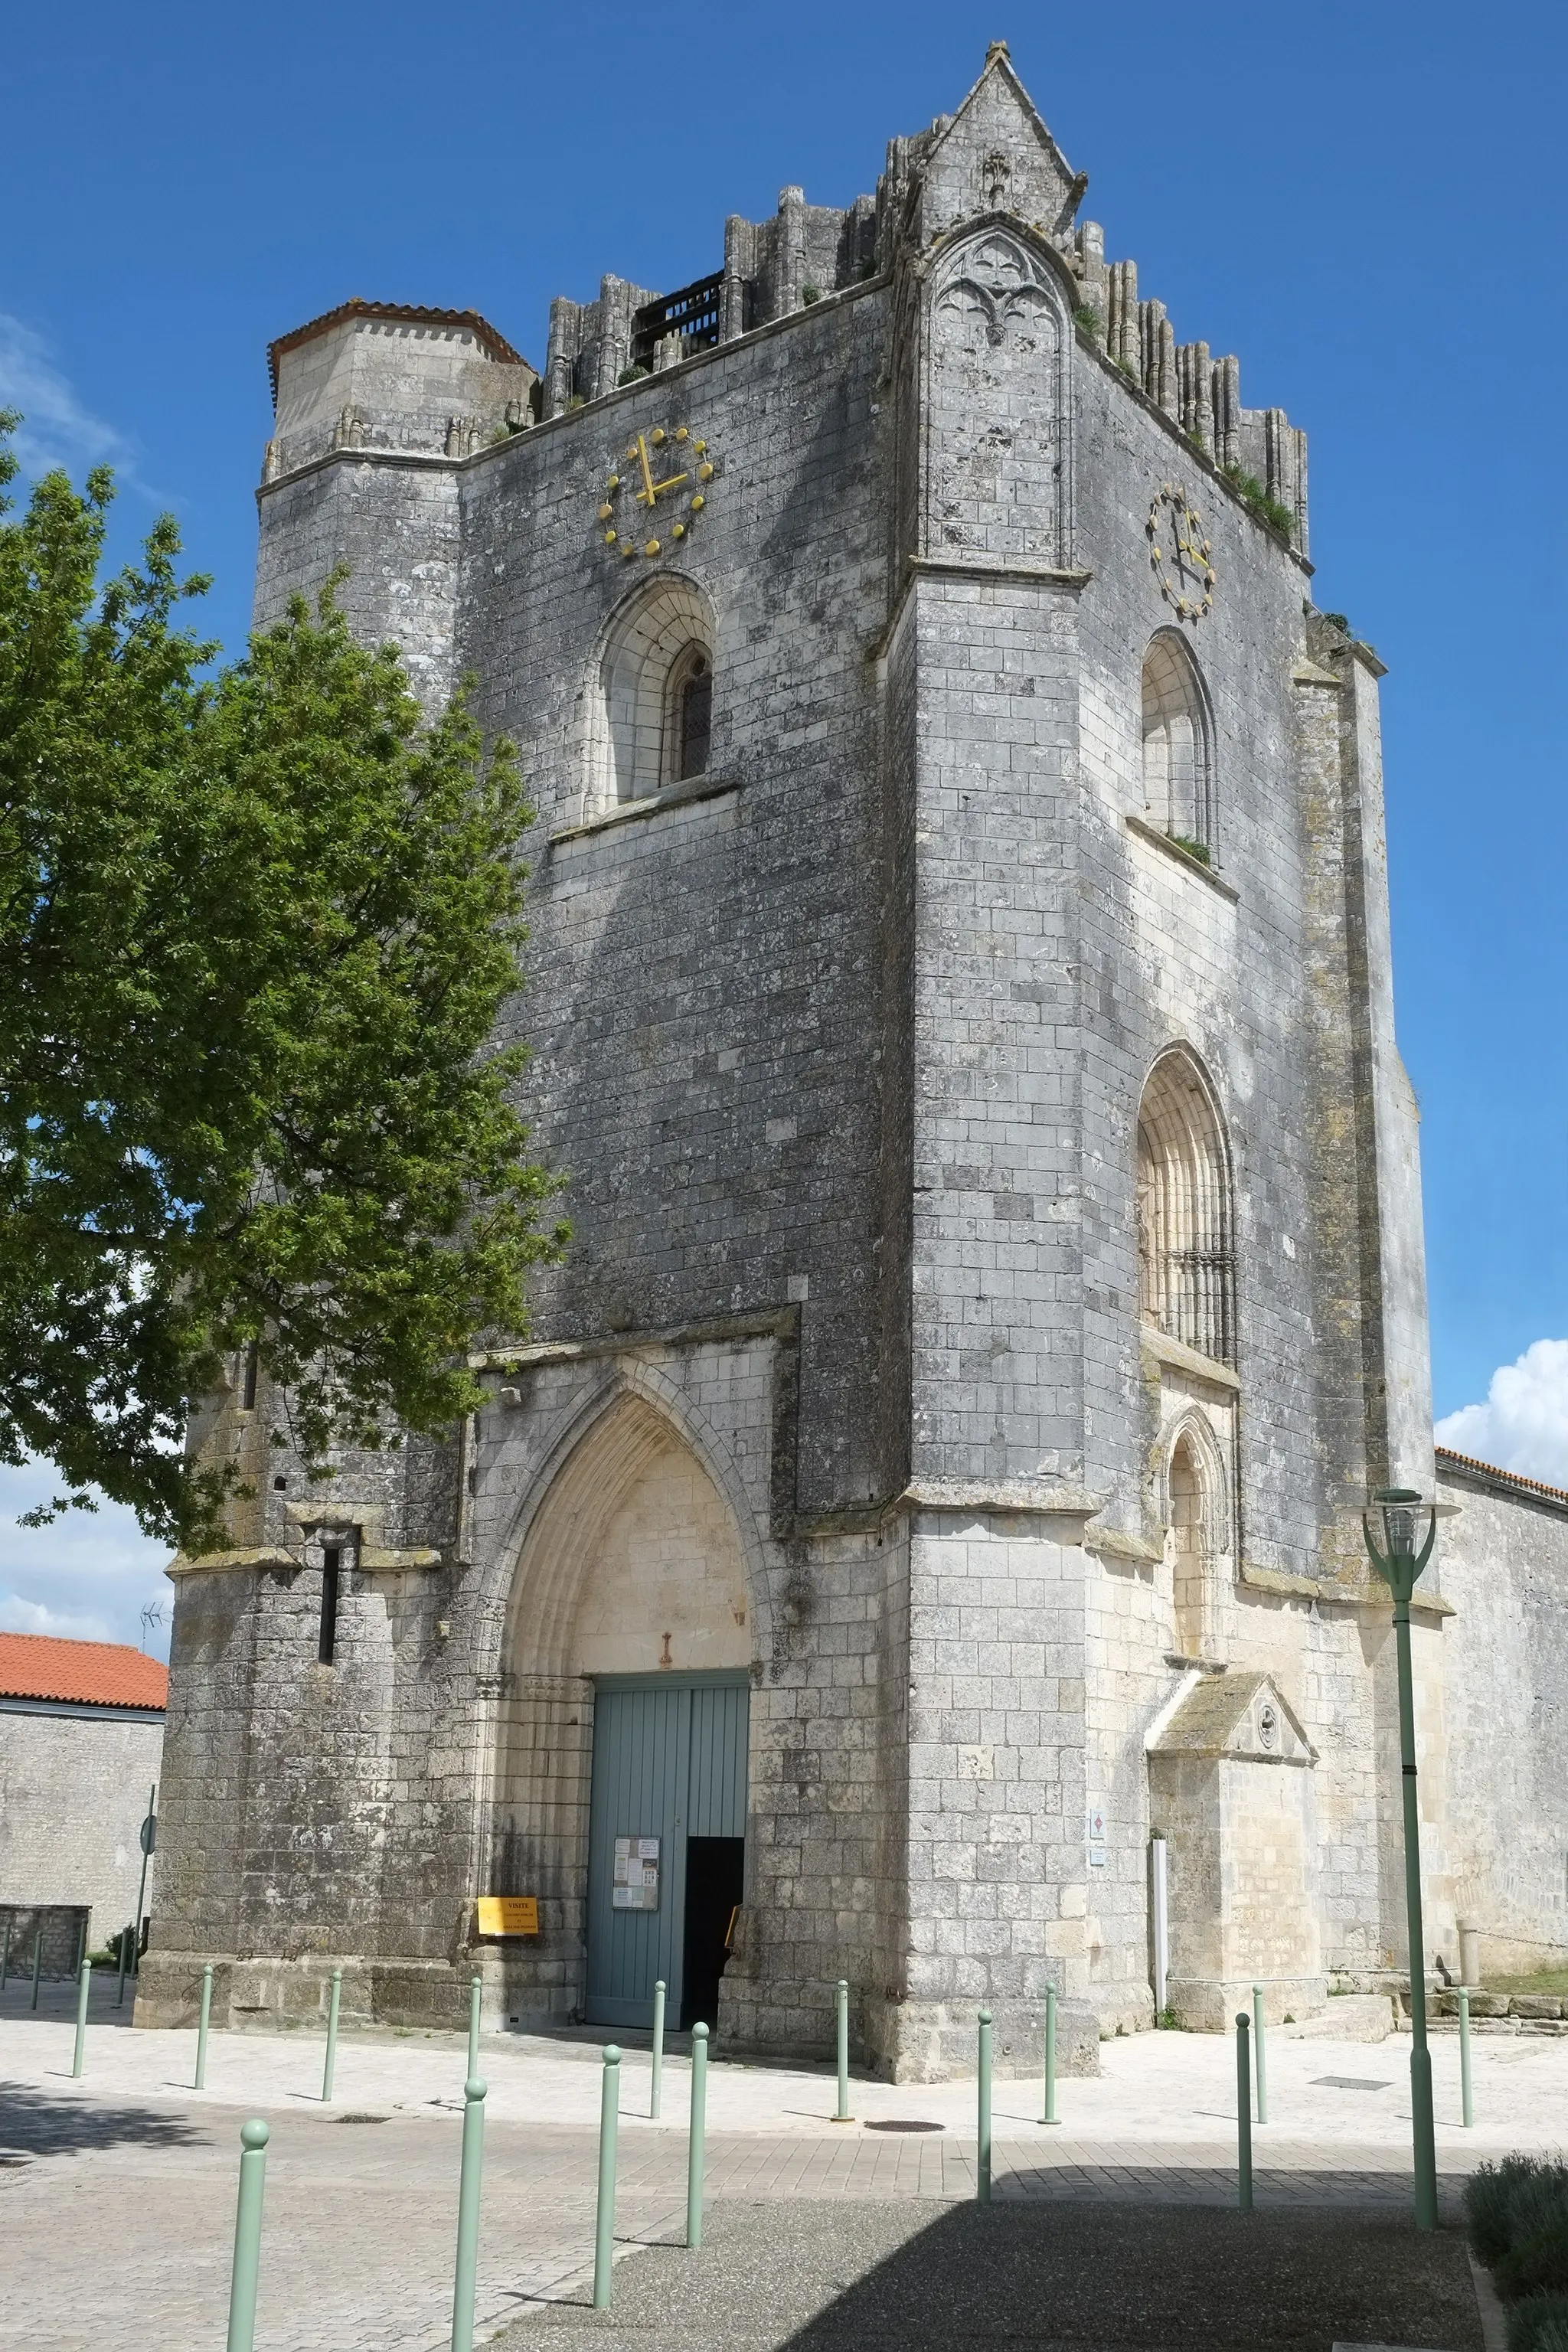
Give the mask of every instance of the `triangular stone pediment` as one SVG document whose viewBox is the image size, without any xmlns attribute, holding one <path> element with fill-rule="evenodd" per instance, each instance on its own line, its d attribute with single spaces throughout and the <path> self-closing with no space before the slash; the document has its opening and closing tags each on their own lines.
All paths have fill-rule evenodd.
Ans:
<svg viewBox="0 0 1568 2352">
<path fill-rule="evenodd" d="M 926 247 L 962 223 L 985 215 L 1004 215 L 1031 226 L 1058 243 L 1064 240 L 1088 181 L 1074 174 L 1014 71 L 1004 47 L 995 46 L 981 77 L 924 156 L 915 226 L 919 244 Z"/>
<path fill-rule="evenodd" d="M 1302 1765 L 1314 1764 L 1318 1757 L 1300 1720 L 1268 1673 L 1232 1670 L 1203 1676 L 1180 1702 L 1151 1750 L 1152 1754 L 1201 1756 Z"/>
</svg>

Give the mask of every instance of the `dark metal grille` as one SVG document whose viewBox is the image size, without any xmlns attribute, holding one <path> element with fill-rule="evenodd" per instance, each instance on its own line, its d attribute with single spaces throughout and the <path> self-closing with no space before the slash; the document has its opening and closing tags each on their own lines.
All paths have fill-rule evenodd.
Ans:
<svg viewBox="0 0 1568 2352">
<path fill-rule="evenodd" d="M 681 335 L 687 354 L 717 345 L 720 338 L 721 298 L 724 273 L 720 272 L 638 309 L 633 315 L 630 362 L 652 371 L 657 342 L 672 334 Z"/>
</svg>

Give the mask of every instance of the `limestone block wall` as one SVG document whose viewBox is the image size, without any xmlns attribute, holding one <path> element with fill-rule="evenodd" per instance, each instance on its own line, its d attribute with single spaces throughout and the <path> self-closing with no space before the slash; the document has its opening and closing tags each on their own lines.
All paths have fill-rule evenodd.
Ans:
<svg viewBox="0 0 1568 2352">
<path fill-rule="evenodd" d="M 0 1702 L 0 1903 L 17 1906 L 88 1906 L 91 1944 L 114 1934 L 134 1917 L 142 1860 L 140 1835 L 151 1789 L 163 1780 L 163 1722 L 91 1710 L 57 1711 L 37 1702 L 23 1708 Z M 156 1856 L 148 1869 L 147 1910 L 155 1914 L 163 1898 Z"/>
<path fill-rule="evenodd" d="M 1444 1821 L 1447 1883 L 1443 1891 L 1451 1912 L 1477 1921 L 1483 1976 L 1565 1965 L 1568 1948 L 1568 1496 L 1438 1453 L 1438 1490 L 1460 1509 L 1439 1531 L 1444 1588 L 1457 1612 L 1445 1631 L 1447 1729 Z"/>
<path fill-rule="evenodd" d="M 1080 1516 L 951 1507 L 918 1511 L 910 1527 L 909 1644 L 908 1934 L 906 1999 L 887 2019 L 881 2051 L 893 2072 L 923 2080 L 973 2069 L 975 2008 L 991 2006 L 998 2067 L 1024 2074 L 1037 2066 L 1040 2007 L 1048 1983 L 1065 1998 L 1059 2014 L 1061 2063 L 1068 2071 L 1095 2071 L 1099 2018 L 1090 2008 L 1084 1833 L 1084 1612 Z"/>
<path fill-rule="evenodd" d="M 313 468 L 281 479 L 258 493 L 260 528 L 253 625 L 262 629 L 280 620 L 293 593 L 313 601 L 331 573 L 342 565 L 347 572 L 335 593 L 358 637 L 368 645 L 396 641 L 416 694 L 432 714 L 446 703 L 458 682 L 456 635 L 460 542 L 456 465 L 441 457 L 418 460 L 366 451 L 328 457 Z"/>
<path fill-rule="evenodd" d="M 273 348 L 277 415 L 267 460 L 268 478 L 297 471 L 338 446 L 365 446 L 462 456 L 500 430 L 527 425 L 535 372 L 474 316 L 374 310 L 360 304 L 302 340 L 289 336 Z"/>
<path fill-rule="evenodd" d="M 1153 1790 L 1171 1854 L 1169 1908 L 1172 1950 L 1168 2000 L 1187 2029 L 1224 2032 L 1240 2006 L 1250 2009 L 1252 1985 L 1263 1982 L 1269 2018 L 1309 2015 L 1323 2005 L 1311 1769 L 1223 1757 L 1162 1757 L 1152 1775 Z"/>
<path fill-rule="evenodd" d="M 1047 1978 L 1088 2026 L 1148 2021 L 1149 1743 L 1190 1670 L 1175 1616 L 1171 1454 L 1184 1428 L 1210 1467 L 1208 1665 L 1272 1674 L 1317 1756 L 1297 1843 L 1257 1903 L 1311 1901 L 1323 1968 L 1376 1973 L 1399 1953 L 1397 1797 L 1386 1612 L 1364 1580 L 1353 1504 L 1385 1464 L 1420 1479 L 1426 1370 L 1415 1124 L 1392 1034 L 1373 660 L 1309 613 L 1303 446 L 1279 412 L 1241 412 L 1234 365 L 1187 344 L 1073 216 L 1082 189 L 997 51 L 959 115 L 893 147 L 878 199 L 841 215 L 786 190 L 775 223 L 731 226 L 717 347 L 620 387 L 639 289 L 606 278 L 596 304 L 556 306 L 544 421 L 496 442 L 433 447 L 433 361 L 363 334 L 310 359 L 299 397 L 319 423 L 342 366 L 380 368 L 384 447 L 342 439 L 262 489 L 259 619 L 346 561 L 353 627 L 400 643 L 428 709 L 469 669 L 481 722 L 515 739 L 531 793 L 529 988 L 501 1024 L 533 1048 L 522 1097 L 541 1155 L 563 1174 L 571 1246 L 536 1285 L 533 1328 L 486 1346 L 487 1404 L 452 1441 L 350 1464 L 316 1496 L 280 1462 L 243 1551 L 184 1575 L 177 1625 L 169 2000 L 204 1948 L 235 1955 L 235 2007 L 315 2002 L 333 1948 L 357 1955 L 356 2002 L 437 2013 L 472 1959 L 472 1895 L 489 1882 L 541 1897 L 540 1941 L 484 1957 L 496 2014 L 563 2019 L 579 2004 L 594 1665 L 743 1660 L 753 1677 L 747 1898 L 721 2021 L 777 2050 L 826 2043 L 835 1979 L 851 1979 L 858 2045 L 898 2072 L 968 2063 L 976 2002 L 996 2007 L 1003 2059 L 1031 2039 Z M 1209 1090 L 1232 1192 L 1234 1362 L 1154 1344 L 1140 1313 L 1136 1119 L 1151 1066 L 1179 1044 Z M 623 800 L 605 785 L 606 661 L 660 593 L 711 656 L 712 712 L 704 771 Z M 1175 630 L 1198 670 L 1213 732 L 1207 866 L 1173 843 L 1143 784 L 1143 660 L 1156 632 Z M 1163 595 L 1153 519 L 1179 497 L 1198 509 L 1215 579 L 1202 614 Z M 321 1509 L 363 1532 L 346 1593 L 342 1667 L 313 1664 Z M 634 509 L 621 475 L 638 443 L 705 449 L 704 504 Z M 1430 1803 L 1440 1803 L 1449 1625 L 1427 1612 L 1417 1647 Z M 1298 526 L 1293 547 L 1260 521 L 1219 465 L 1258 450 Z M 214 1412 L 213 1443 L 242 1443 L 232 1397 Z M 1436 1879 L 1460 1871 L 1433 1819 Z"/>
<path fill-rule="evenodd" d="M 887 605 L 880 505 L 888 426 L 878 412 L 883 299 L 876 289 L 824 301 L 795 320 L 537 428 L 463 474 L 466 603 L 462 656 L 480 670 L 479 715 L 514 737 L 541 815 L 521 850 L 533 868 L 530 994 L 512 1017 L 535 1048 L 524 1096 L 542 1154 L 566 1172 L 574 1239 L 565 1262 L 535 1286 L 534 1330 L 541 1339 L 658 1328 L 804 1302 L 796 1505 L 815 1510 L 870 1502 L 890 1484 L 878 1452 L 880 1381 L 897 1374 L 876 1347 L 881 1171 L 881 783 L 874 656 Z M 590 762 L 585 713 L 612 620 L 646 578 L 606 546 L 595 512 L 632 434 L 659 426 L 702 436 L 716 468 L 706 508 L 671 568 L 706 601 L 714 621 L 712 738 L 703 793 L 656 795 L 584 823 Z"/>
</svg>

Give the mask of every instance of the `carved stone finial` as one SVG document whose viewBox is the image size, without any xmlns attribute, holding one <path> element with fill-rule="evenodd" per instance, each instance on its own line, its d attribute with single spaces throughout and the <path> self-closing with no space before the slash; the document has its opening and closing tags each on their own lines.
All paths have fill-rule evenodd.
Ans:
<svg viewBox="0 0 1568 2352">
<path fill-rule="evenodd" d="M 999 58 L 1010 61 L 1010 52 L 1006 40 L 994 40 L 988 45 L 985 62 L 988 67 Z"/>
</svg>

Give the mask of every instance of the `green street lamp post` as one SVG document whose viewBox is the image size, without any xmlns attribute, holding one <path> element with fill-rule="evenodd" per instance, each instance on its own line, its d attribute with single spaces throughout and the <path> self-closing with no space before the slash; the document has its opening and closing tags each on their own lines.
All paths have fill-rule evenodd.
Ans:
<svg viewBox="0 0 1568 2352">
<path fill-rule="evenodd" d="M 1391 1589 L 1395 1634 L 1402 1771 L 1408 1952 L 1412 2026 L 1411 2082 L 1415 2217 L 1417 2229 L 1434 2231 L 1438 2224 L 1431 2062 L 1426 2035 L 1425 1963 L 1410 1622 L 1410 1608 L 1415 1585 L 1427 1564 L 1435 1546 L 1437 1518 L 1454 1508 L 1424 1499 L 1417 1491 L 1406 1488 L 1376 1489 L 1363 1516 L 1365 1540 L 1373 1563 Z"/>
</svg>

